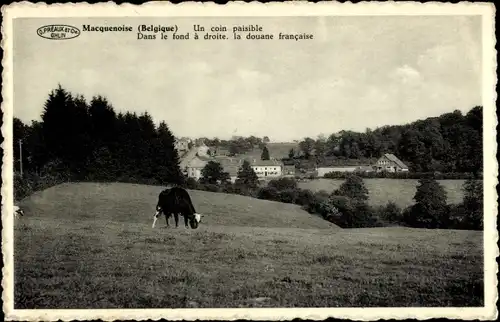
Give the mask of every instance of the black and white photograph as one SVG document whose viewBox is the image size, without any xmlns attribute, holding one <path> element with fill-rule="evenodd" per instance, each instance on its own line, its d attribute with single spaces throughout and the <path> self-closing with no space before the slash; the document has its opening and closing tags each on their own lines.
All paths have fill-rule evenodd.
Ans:
<svg viewBox="0 0 500 322">
<path fill-rule="evenodd" d="M 3 6 L 2 197 L 3 310 L 6 320 L 47 321 L 93 320 L 140 320 L 325 319 L 329 317 L 364 320 L 442 318 L 493 320 L 497 319 L 497 186 L 495 8 L 492 3 L 325 3 L 298 3 L 171 4 L 158 2 L 140 5 L 15 3 Z"/>
</svg>

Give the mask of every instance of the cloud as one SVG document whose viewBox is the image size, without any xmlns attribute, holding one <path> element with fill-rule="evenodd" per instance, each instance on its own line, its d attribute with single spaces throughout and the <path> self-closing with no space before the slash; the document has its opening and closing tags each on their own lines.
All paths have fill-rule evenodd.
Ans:
<svg viewBox="0 0 500 322">
<path fill-rule="evenodd" d="M 406 64 L 401 67 L 396 68 L 391 74 L 392 78 L 403 83 L 404 84 L 413 83 L 420 80 L 421 75 L 420 74 L 416 69 Z"/>
</svg>

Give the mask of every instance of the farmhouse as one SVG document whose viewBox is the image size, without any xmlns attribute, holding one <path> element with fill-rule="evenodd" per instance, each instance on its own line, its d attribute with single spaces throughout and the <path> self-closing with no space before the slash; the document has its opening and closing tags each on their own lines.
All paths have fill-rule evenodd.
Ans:
<svg viewBox="0 0 500 322">
<path fill-rule="evenodd" d="M 284 165 L 283 168 L 283 176 L 295 176 L 295 165 Z"/>
<path fill-rule="evenodd" d="M 409 171 L 409 167 L 405 164 L 398 158 L 395 155 L 388 153 L 386 154 L 385 154 L 377 161 L 376 166 L 377 172 L 383 172 L 381 171 L 392 172 L 404 172 Z"/>
<path fill-rule="evenodd" d="M 283 173 L 283 163 L 274 159 L 268 160 L 255 160 L 255 158 L 251 164 L 252 168 L 259 178 L 277 177 L 281 177 Z"/>
<path fill-rule="evenodd" d="M 196 155 L 196 156 L 187 162 L 186 169 L 187 174 L 188 178 L 193 178 L 197 180 L 198 180 L 202 177 L 201 172 L 202 170 L 210 160 L 210 158 L 203 156 Z"/>
<path fill-rule="evenodd" d="M 234 158 L 223 156 L 218 156 L 212 159 L 215 161 L 219 163 L 223 167 L 223 171 L 229 173 L 230 178 L 232 183 L 236 182 L 238 172 L 243 162 L 243 160 L 238 158 Z"/>
</svg>

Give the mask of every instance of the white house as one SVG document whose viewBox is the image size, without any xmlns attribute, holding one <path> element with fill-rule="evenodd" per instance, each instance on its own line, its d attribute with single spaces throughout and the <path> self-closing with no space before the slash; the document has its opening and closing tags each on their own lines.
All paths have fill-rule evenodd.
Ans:
<svg viewBox="0 0 500 322">
<path fill-rule="evenodd" d="M 279 161 L 273 159 L 271 160 L 253 160 L 251 166 L 254 171 L 257 175 L 259 179 L 264 178 L 268 178 L 281 177 L 283 173 L 283 164 Z"/>
<path fill-rule="evenodd" d="M 186 169 L 187 174 L 188 178 L 195 178 L 193 179 L 199 180 L 202 176 L 201 172 L 202 170 L 206 165 L 210 159 L 206 157 L 197 155 L 193 158 L 187 162 Z"/>
<path fill-rule="evenodd" d="M 395 155 L 387 153 L 388 154 L 385 154 L 378 160 L 376 164 L 376 168 L 378 172 L 384 171 L 391 172 L 404 172 L 409 171 L 409 167 L 405 164 L 398 158 Z"/>
</svg>

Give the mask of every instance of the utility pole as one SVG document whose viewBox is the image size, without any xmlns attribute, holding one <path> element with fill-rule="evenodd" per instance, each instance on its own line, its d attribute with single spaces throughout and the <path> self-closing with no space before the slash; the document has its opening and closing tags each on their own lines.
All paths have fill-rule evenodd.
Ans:
<svg viewBox="0 0 500 322">
<path fill-rule="evenodd" d="M 23 176 L 23 172 L 22 157 L 22 141 L 23 140 L 19 139 L 19 151 L 20 155 L 19 159 L 20 165 L 20 173 L 21 177 Z"/>
</svg>

